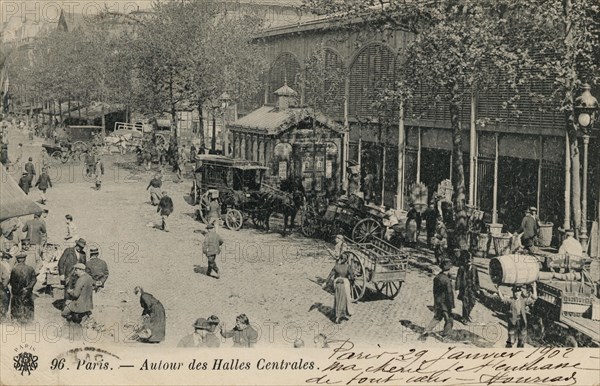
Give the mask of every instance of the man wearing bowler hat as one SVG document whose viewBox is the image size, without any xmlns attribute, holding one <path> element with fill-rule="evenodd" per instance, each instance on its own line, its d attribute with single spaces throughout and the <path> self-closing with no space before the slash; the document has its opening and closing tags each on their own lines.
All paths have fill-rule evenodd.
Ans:
<svg viewBox="0 0 600 386">
<path fill-rule="evenodd" d="M 58 262 L 58 268 L 61 281 L 65 287 L 64 299 L 68 300 L 68 289 L 74 287 L 76 278 L 72 278 L 74 271 L 74 266 L 78 263 L 86 264 L 87 260 L 84 249 L 86 245 L 86 241 L 84 239 L 80 238 L 74 247 L 66 248 Z"/>
<path fill-rule="evenodd" d="M 535 207 L 531 207 L 526 213 L 522 220 L 521 225 L 517 232 L 522 232 L 521 239 L 521 243 L 525 249 L 531 253 L 535 252 L 535 239 L 537 236 L 539 230 L 539 226 L 536 217 L 537 213 L 537 209 Z"/>
<path fill-rule="evenodd" d="M 424 331 L 424 336 L 427 336 L 439 322 L 443 319 L 445 323 L 443 331 L 440 335 L 445 338 L 451 331 L 453 324 L 453 318 L 452 311 L 454 307 L 454 297 L 452 281 L 448 274 L 452 264 L 446 260 L 441 264 L 442 271 L 434 278 L 433 283 L 434 305 L 434 317 Z"/>
<path fill-rule="evenodd" d="M 29 193 L 31 183 L 29 173 L 25 172 L 23 172 L 18 184 L 25 194 Z"/>
<path fill-rule="evenodd" d="M 68 302 L 62 312 L 62 316 L 68 320 L 77 323 L 85 322 L 93 310 L 93 288 L 94 282 L 91 276 L 85 272 L 86 268 L 85 264 L 77 263 L 74 267 L 74 276 L 76 276 L 76 281 L 73 288 L 68 289 L 69 297 L 74 300 Z"/>
<path fill-rule="evenodd" d="M 13 319 L 21 323 L 26 323 L 32 321 L 34 317 L 34 308 L 33 289 L 37 281 L 37 277 L 33 268 L 25 264 L 26 254 L 20 253 L 16 255 L 17 263 L 12 270 L 9 282 L 12 291 L 11 314 Z"/>
<path fill-rule="evenodd" d="M 91 276 L 94 281 L 94 289 L 96 292 L 103 288 L 106 281 L 109 275 L 109 271 L 106 262 L 99 257 L 99 249 L 96 247 L 91 247 L 90 250 L 90 255 L 88 260 L 86 264 L 86 272 Z"/>
<path fill-rule="evenodd" d="M 207 276 L 211 276 L 211 272 L 214 271 L 215 273 L 215 278 L 219 279 L 219 270 L 216 264 L 216 258 L 220 251 L 221 246 L 224 242 L 220 235 L 217 234 L 212 223 L 208 223 L 207 228 L 208 232 L 204 238 L 203 247 L 203 253 L 207 256 L 208 262 L 208 266 L 206 274 Z"/>
</svg>

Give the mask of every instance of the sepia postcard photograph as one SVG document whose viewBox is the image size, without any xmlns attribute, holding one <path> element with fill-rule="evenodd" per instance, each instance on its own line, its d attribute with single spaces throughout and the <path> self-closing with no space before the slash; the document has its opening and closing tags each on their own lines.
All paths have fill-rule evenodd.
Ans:
<svg viewBox="0 0 600 386">
<path fill-rule="evenodd" d="M 600 386 L 600 6 L 599 0 L 2 0 L 0 8 L 0 385 L 579 385 Z"/>
</svg>

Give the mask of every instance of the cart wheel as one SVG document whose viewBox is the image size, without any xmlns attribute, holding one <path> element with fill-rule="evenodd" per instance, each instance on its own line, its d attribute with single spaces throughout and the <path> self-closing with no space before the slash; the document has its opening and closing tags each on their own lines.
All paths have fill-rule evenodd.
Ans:
<svg viewBox="0 0 600 386">
<path fill-rule="evenodd" d="M 352 231 L 352 239 L 359 243 L 364 242 L 373 237 L 381 238 L 382 236 L 383 228 L 381 224 L 375 220 L 371 218 L 366 218 L 359 221 L 354 227 Z"/>
<path fill-rule="evenodd" d="M 313 237 L 316 233 L 318 229 L 318 220 L 315 214 L 311 208 L 306 208 L 302 211 L 301 220 L 301 230 L 303 235 L 307 237 Z"/>
<path fill-rule="evenodd" d="M 164 146 L 167 142 L 167 141 L 164 135 L 160 134 L 156 134 L 156 146 Z"/>
<path fill-rule="evenodd" d="M 60 158 L 62 163 L 67 163 L 71 157 L 68 151 L 61 153 L 61 158 Z"/>
<path fill-rule="evenodd" d="M 62 152 L 60 151 L 55 151 L 51 154 L 51 158 L 56 161 L 61 161 L 62 157 Z"/>
<path fill-rule="evenodd" d="M 351 289 L 351 297 L 353 302 L 356 302 L 361 299 L 365 292 L 366 288 L 366 274 L 364 266 L 361 260 L 352 252 L 348 251 L 344 251 L 342 255 L 347 255 L 346 256 L 354 274 L 354 281 L 352 281 L 350 285 Z"/>
<path fill-rule="evenodd" d="M 402 284 L 403 283 L 399 281 L 397 282 L 389 282 L 375 283 L 375 286 L 378 292 L 379 293 L 389 298 L 389 299 L 393 299 L 397 296 L 400 291 Z"/>
<path fill-rule="evenodd" d="M 206 224 L 207 222 L 207 218 L 209 211 L 209 205 L 210 201 L 208 192 L 206 192 L 201 196 L 199 204 L 200 206 L 198 210 L 199 212 L 201 221 Z"/>
<path fill-rule="evenodd" d="M 243 216 L 241 212 L 239 210 L 235 209 L 229 209 L 226 214 L 225 219 L 226 224 L 229 229 L 237 231 L 238 230 L 242 227 L 243 221 Z"/>
</svg>

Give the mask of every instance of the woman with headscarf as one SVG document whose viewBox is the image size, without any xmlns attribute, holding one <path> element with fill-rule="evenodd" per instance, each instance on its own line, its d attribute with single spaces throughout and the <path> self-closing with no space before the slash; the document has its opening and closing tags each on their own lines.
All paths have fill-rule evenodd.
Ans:
<svg viewBox="0 0 600 386">
<path fill-rule="evenodd" d="M 333 280 L 335 293 L 334 300 L 335 323 L 338 325 L 343 317 L 348 320 L 351 314 L 351 289 L 350 282 L 354 280 L 354 276 L 351 265 L 349 263 L 347 255 L 348 254 L 340 253 L 334 266 L 322 287 L 325 289 L 330 281 Z"/>
<path fill-rule="evenodd" d="M 143 320 L 143 331 L 139 333 L 140 341 L 147 343 L 158 343 L 164 340 L 165 336 L 166 322 L 166 316 L 164 306 L 152 295 L 146 292 L 139 286 L 134 289 L 135 295 L 140 294 L 140 303 L 143 310 L 142 314 Z"/>
</svg>

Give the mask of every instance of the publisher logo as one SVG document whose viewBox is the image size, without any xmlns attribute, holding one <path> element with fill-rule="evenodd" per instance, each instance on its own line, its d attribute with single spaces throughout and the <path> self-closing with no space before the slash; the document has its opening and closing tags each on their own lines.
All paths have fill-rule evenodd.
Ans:
<svg viewBox="0 0 600 386">
<path fill-rule="evenodd" d="M 21 373 L 23 377 L 27 371 L 27 375 L 31 375 L 31 372 L 36 370 L 38 366 L 38 356 L 31 353 L 27 351 L 23 351 L 14 356 L 14 368 Z"/>
</svg>

